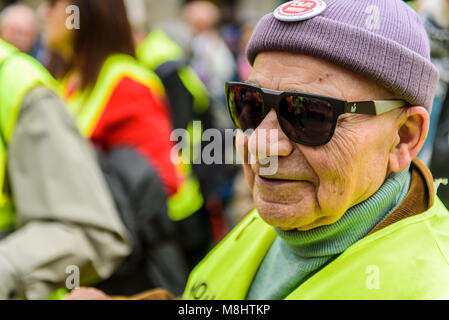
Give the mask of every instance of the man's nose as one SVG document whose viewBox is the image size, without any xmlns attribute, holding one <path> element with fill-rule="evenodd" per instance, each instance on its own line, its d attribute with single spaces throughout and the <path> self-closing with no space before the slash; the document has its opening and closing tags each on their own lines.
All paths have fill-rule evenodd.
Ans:
<svg viewBox="0 0 449 320">
<path fill-rule="evenodd" d="M 250 154 L 257 157 L 257 159 L 263 159 L 274 156 L 288 157 L 292 152 L 294 147 L 293 143 L 285 134 L 281 128 L 275 110 L 272 109 L 261 123 L 251 135 L 248 142 L 248 150 Z"/>
</svg>

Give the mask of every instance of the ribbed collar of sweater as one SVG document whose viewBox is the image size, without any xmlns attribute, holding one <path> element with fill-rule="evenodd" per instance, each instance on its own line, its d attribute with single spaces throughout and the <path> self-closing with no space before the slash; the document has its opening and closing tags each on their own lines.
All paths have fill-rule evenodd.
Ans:
<svg viewBox="0 0 449 320">
<path fill-rule="evenodd" d="M 411 175 L 409 169 L 399 173 L 393 173 L 385 182 L 378 191 L 365 201 L 349 209 L 340 220 L 331 225 L 319 227 L 305 232 L 295 231 L 283 231 L 277 227 L 276 231 L 280 238 L 289 248 L 295 255 L 304 258 L 312 258 L 333 256 L 341 253 L 353 244 L 364 237 L 390 213 L 400 204 L 407 194 L 410 186 Z"/>
</svg>

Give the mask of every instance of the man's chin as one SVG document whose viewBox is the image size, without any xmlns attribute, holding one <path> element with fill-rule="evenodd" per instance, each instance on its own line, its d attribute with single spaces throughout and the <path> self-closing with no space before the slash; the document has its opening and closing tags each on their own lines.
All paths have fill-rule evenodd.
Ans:
<svg viewBox="0 0 449 320">
<path fill-rule="evenodd" d="M 312 225 L 317 218 L 313 205 L 308 205 L 301 203 L 275 203 L 267 202 L 261 199 L 255 199 L 255 206 L 262 219 L 268 224 L 274 227 L 278 227 L 285 231 L 298 230 L 307 230 L 308 226 Z"/>
</svg>

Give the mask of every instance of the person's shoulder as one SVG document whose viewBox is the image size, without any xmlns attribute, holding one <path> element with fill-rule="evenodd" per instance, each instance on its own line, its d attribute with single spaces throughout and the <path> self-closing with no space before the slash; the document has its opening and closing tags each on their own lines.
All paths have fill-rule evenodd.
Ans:
<svg viewBox="0 0 449 320">
<path fill-rule="evenodd" d="M 150 85 L 133 78 L 127 75 L 123 75 L 117 82 L 117 83 L 113 90 L 111 97 L 111 102 L 118 101 L 128 105 L 133 103 L 137 101 L 148 100 L 157 100 L 157 95 L 152 91 L 153 87 Z"/>
<path fill-rule="evenodd" d="M 138 92 L 147 93 L 148 89 L 148 86 L 142 82 L 137 80 L 138 79 L 134 79 L 128 75 L 123 75 L 119 80 L 116 85 L 113 92 L 117 93 L 132 94 Z"/>
<path fill-rule="evenodd" d="M 51 89 L 43 85 L 38 85 L 30 90 L 25 96 L 21 105 L 17 122 L 17 126 L 21 126 L 22 123 L 45 123 L 49 124 L 52 123 L 52 127 L 59 127 L 63 125 L 68 127 L 72 130 L 77 131 L 77 129 L 73 118 L 68 111 L 60 97 Z"/>
<path fill-rule="evenodd" d="M 162 82 L 156 74 L 133 57 L 125 54 L 116 54 L 107 58 L 103 65 L 97 80 L 97 85 L 114 93 L 126 93 L 129 95 L 141 94 L 147 95 L 150 93 L 157 97 L 164 97 L 165 91 Z"/>
</svg>

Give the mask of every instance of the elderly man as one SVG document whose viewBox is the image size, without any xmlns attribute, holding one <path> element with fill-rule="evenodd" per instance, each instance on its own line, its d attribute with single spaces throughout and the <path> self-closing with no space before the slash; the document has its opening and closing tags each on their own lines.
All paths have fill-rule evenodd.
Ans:
<svg viewBox="0 0 449 320">
<path fill-rule="evenodd" d="M 7 7 L 1 12 L 0 19 L 0 37 L 7 42 L 15 46 L 21 51 L 25 53 L 31 53 L 33 48 L 34 42 L 38 33 L 38 24 L 36 15 L 30 7 L 22 4 L 15 5 L 11 5 Z"/>
<path fill-rule="evenodd" d="M 416 13 L 400 0 L 315 0 L 291 2 L 283 5 L 260 21 L 248 46 L 248 57 L 254 68 L 247 84 L 233 83 L 226 85 L 229 108 L 236 125 L 244 130 L 256 129 L 251 135 L 238 134 L 237 148 L 246 160 L 268 149 L 267 157 L 278 157 L 278 171 L 270 176 L 261 174 L 261 156 L 254 162 L 244 164 L 245 175 L 251 188 L 257 210 L 238 226 L 192 273 L 184 295 L 186 299 L 435 299 L 449 298 L 449 214 L 435 194 L 431 172 L 415 158 L 425 141 L 429 127 L 429 115 L 439 74 L 430 62 L 428 40 L 421 22 Z M 277 139 L 259 139 L 258 135 L 273 137 L 261 131 L 275 129 L 278 133 Z"/>
<path fill-rule="evenodd" d="M 440 299 L 449 297 L 449 214 L 436 196 L 431 173 L 416 157 L 424 143 L 429 127 L 429 115 L 439 74 L 430 62 L 428 40 L 421 22 L 416 13 L 400 0 L 310 0 L 288 2 L 261 19 L 248 45 L 248 57 L 254 69 L 247 83 L 228 83 L 226 90 L 230 112 L 236 125 L 243 130 L 255 129 L 250 135 L 240 132 L 237 138 L 237 147 L 244 160 L 245 175 L 252 191 L 256 209 L 218 246 L 200 263 L 190 276 L 183 299 Z M 279 167 L 273 176 L 262 173 L 266 159 L 276 159 Z"/>
</svg>

